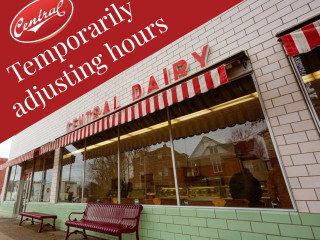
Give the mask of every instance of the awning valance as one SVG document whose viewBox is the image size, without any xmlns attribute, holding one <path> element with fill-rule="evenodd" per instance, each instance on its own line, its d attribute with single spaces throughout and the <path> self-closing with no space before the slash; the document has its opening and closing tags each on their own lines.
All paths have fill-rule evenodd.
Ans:
<svg viewBox="0 0 320 240">
<path fill-rule="evenodd" d="M 306 53 L 310 51 L 315 47 L 320 45 L 320 20 L 318 20 L 314 22 L 285 35 L 280 37 L 284 45 L 288 55 L 289 56 L 291 57 L 299 54 Z"/>
<path fill-rule="evenodd" d="M 228 82 L 225 66 L 222 65 L 217 68 L 208 71 L 192 79 L 175 86 L 143 100 L 135 104 L 105 117 L 84 127 L 59 138 L 54 141 L 47 144 L 40 148 L 40 154 L 59 148 L 80 140 L 86 137 L 88 137 L 97 133 L 111 128 L 131 121 L 147 115 L 176 103 L 183 101 L 184 99 L 191 98 L 198 94 L 204 93 L 210 90 Z"/>
<path fill-rule="evenodd" d="M 26 153 L 12 160 L 8 161 L 5 163 L 1 165 L 0 166 L 0 170 L 2 170 L 8 167 L 19 164 L 23 162 L 33 158 L 34 156 L 34 150 L 31 151 Z"/>
</svg>

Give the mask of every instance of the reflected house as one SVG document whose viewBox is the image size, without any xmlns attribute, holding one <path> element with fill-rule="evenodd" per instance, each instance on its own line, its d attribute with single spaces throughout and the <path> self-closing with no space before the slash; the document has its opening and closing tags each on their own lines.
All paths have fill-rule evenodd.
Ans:
<svg viewBox="0 0 320 240">
<path fill-rule="evenodd" d="M 204 136 L 200 141 L 193 151 L 188 160 L 188 165 L 185 169 L 185 177 L 189 180 L 185 182 L 192 186 L 217 186 L 228 184 L 229 179 L 224 176 L 232 176 L 235 172 L 239 172 L 241 169 L 239 162 L 239 160 L 236 156 L 233 143 L 221 143 L 217 141 L 206 136 Z"/>
</svg>

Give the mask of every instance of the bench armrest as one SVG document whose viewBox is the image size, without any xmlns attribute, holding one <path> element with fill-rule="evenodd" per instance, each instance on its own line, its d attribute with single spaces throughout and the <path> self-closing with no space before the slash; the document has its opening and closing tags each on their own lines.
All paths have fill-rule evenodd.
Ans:
<svg viewBox="0 0 320 240">
<path fill-rule="evenodd" d="M 76 217 L 74 220 L 71 220 L 70 216 L 73 214 L 84 214 L 84 212 L 71 212 L 69 215 L 68 219 L 70 220 L 68 221 L 77 221 Z"/>
</svg>

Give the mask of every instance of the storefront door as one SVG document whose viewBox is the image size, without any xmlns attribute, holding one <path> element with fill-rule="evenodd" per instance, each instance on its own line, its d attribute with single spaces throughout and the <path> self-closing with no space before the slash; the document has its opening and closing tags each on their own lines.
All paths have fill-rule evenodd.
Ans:
<svg viewBox="0 0 320 240">
<path fill-rule="evenodd" d="M 19 203 L 17 210 L 17 215 L 18 215 L 26 210 L 26 205 L 28 201 L 30 192 L 31 182 L 32 173 L 28 171 L 27 173 L 26 170 L 23 177 L 22 186 L 23 186 L 21 195 Z"/>
</svg>

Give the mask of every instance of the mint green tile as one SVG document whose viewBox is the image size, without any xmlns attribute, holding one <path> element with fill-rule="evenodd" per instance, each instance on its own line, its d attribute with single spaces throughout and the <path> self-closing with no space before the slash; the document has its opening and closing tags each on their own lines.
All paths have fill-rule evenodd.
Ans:
<svg viewBox="0 0 320 240">
<path fill-rule="evenodd" d="M 245 232 L 241 232 L 242 239 L 245 240 L 266 240 L 266 235 L 262 234 L 253 233 Z"/>
<path fill-rule="evenodd" d="M 204 237 L 195 236 L 191 236 L 191 240 L 210 240 L 208 238 Z"/>
<path fill-rule="evenodd" d="M 209 227 L 214 228 L 227 229 L 227 224 L 226 220 L 222 219 L 207 219 L 208 228 Z"/>
<path fill-rule="evenodd" d="M 279 235 L 280 233 L 277 224 L 271 223 L 267 223 L 253 222 L 251 223 L 252 229 L 252 231 L 257 233 L 261 233 L 270 234 Z"/>
<path fill-rule="evenodd" d="M 188 225 L 189 223 L 189 219 L 188 217 L 174 216 L 173 215 L 173 220 L 174 224 Z"/>
<path fill-rule="evenodd" d="M 288 237 L 280 236 L 267 235 L 267 239 L 270 240 L 298 240 L 295 238 Z"/>
<path fill-rule="evenodd" d="M 169 224 L 167 224 L 167 231 L 169 232 L 178 233 L 182 233 L 182 230 L 181 225 Z"/>
<path fill-rule="evenodd" d="M 175 234 L 175 240 L 191 240 L 191 239 L 190 235 L 179 234 Z"/>
<path fill-rule="evenodd" d="M 301 213 L 300 216 L 301 220 L 303 225 L 318 226 L 320 226 L 320 214 L 313 214 L 305 213 Z"/>
<path fill-rule="evenodd" d="M 305 238 L 309 239 L 313 239 L 313 234 L 311 228 L 312 227 L 306 226 L 293 225 L 279 224 L 280 231 L 282 236 L 297 237 Z"/>
<path fill-rule="evenodd" d="M 297 213 L 290 213 L 290 217 L 291 217 L 292 224 L 301 224 L 301 220 L 299 214 Z"/>
<path fill-rule="evenodd" d="M 147 214 L 152 214 L 153 212 L 153 208 L 151 207 L 144 207 L 142 213 Z"/>
<path fill-rule="evenodd" d="M 146 214 L 141 214 L 140 216 L 140 220 L 147 221 L 147 219 L 148 215 Z M 78 214 L 78 216 L 79 216 L 79 215 Z"/>
<path fill-rule="evenodd" d="M 165 232 L 161 232 L 161 239 L 166 240 L 173 240 L 175 236 L 175 234 L 173 233 Z"/>
<path fill-rule="evenodd" d="M 149 215 L 145 215 L 147 216 L 147 220 L 153 222 L 159 222 L 160 220 L 160 215 L 147 214 Z"/>
<path fill-rule="evenodd" d="M 173 223 L 173 219 L 172 216 L 160 215 L 160 222 L 165 223 Z"/>
<path fill-rule="evenodd" d="M 241 238 L 240 232 L 236 231 L 226 230 L 219 229 L 218 231 L 219 233 L 220 239 L 229 240 L 240 240 Z"/>
<path fill-rule="evenodd" d="M 242 231 L 251 232 L 251 227 L 250 222 L 246 221 L 229 220 L 227 221 L 228 227 L 228 229 L 233 230 Z"/>
<path fill-rule="evenodd" d="M 192 235 L 198 236 L 199 234 L 199 229 L 198 227 L 188 226 L 182 226 L 182 230 L 183 234 Z"/>
<path fill-rule="evenodd" d="M 217 209 L 215 210 L 216 218 L 229 219 L 237 219 L 237 217 L 235 211 L 236 210 L 223 210 Z"/>
<path fill-rule="evenodd" d="M 320 239 L 320 227 L 312 227 L 313 232 L 315 237 L 315 239 Z"/>
<path fill-rule="evenodd" d="M 165 207 L 154 207 L 153 210 L 153 214 L 166 214 L 166 210 Z"/>
<path fill-rule="evenodd" d="M 199 227 L 199 233 L 200 233 L 199 235 L 204 237 L 213 238 L 219 238 L 218 231 L 217 229 L 209 228 L 207 228 Z"/>
<path fill-rule="evenodd" d="M 257 221 L 261 221 L 262 219 L 261 220 L 261 215 L 259 211 L 250 211 L 242 210 L 238 210 L 236 211 L 237 217 L 240 220 Z"/>
<path fill-rule="evenodd" d="M 148 230 L 146 229 L 139 229 L 139 236 L 143 236 L 142 237 L 144 236 L 147 237 L 148 235 Z"/>
<path fill-rule="evenodd" d="M 182 216 L 196 216 L 196 210 L 192 208 L 180 208 L 181 217 Z"/>
<path fill-rule="evenodd" d="M 289 213 L 290 212 L 261 212 L 262 220 L 265 222 L 283 223 L 290 223 L 291 225 L 291 219 Z"/>
<path fill-rule="evenodd" d="M 154 226 L 154 230 L 167 231 L 167 224 L 163 223 L 154 223 L 153 226 L 154 224 L 153 228 Z"/>
<path fill-rule="evenodd" d="M 153 222 L 145 221 L 140 221 L 139 226 L 140 226 L 145 229 L 154 229 L 154 223 Z"/>
<path fill-rule="evenodd" d="M 160 231 L 156 230 L 148 230 L 148 237 L 151 237 L 156 239 L 160 239 Z"/>
<path fill-rule="evenodd" d="M 189 217 L 189 224 L 192 226 L 194 226 L 207 227 L 207 223 L 206 218 L 205 218 Z"/>
<path fill-rule="evenodd" d="M 178 208 L 166 208 L 166 214 L 169 215 L 173 215 L 180 216 L 180 209 Z"/>
<path fill-rule="evenodd" d="M 200 217 L 211 218 L 215 218 L 215 213 L 214 209 L 197 209 L 196 212 L 197 212 L 197 216 Z"/>
</svg>

